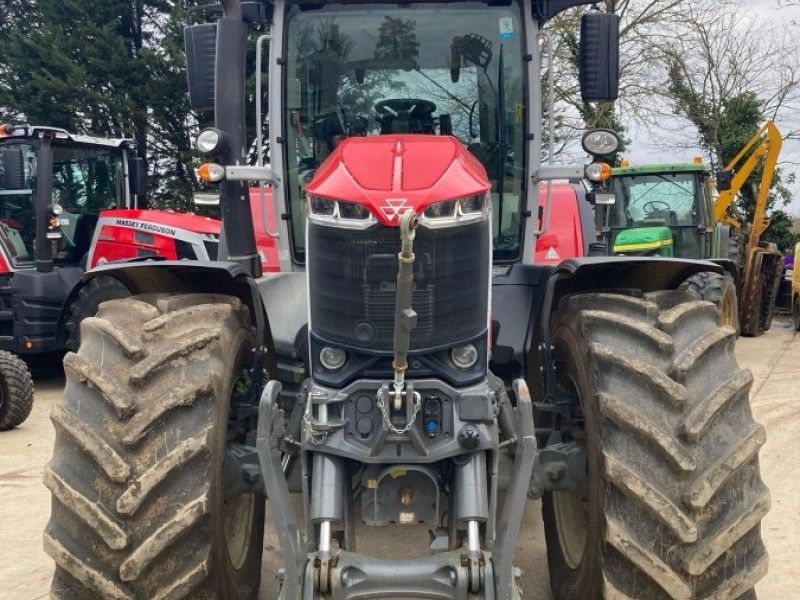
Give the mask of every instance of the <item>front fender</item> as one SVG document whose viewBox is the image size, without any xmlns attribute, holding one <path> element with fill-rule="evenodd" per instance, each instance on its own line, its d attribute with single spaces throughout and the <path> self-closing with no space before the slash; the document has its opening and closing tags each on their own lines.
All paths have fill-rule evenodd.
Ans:
<svg viewBox="0 0 800 600">
<path fill-rule="evenodd" d="M 539 372 L 545 376 L 541 379 L 542 387 L 534 386 L 546 397 L 555 392 L 556 388 L 551 352 L 550 329 L 550 319 L 564 297 L 575 293 L 609 291 L 634 291 L 643 293 L 677 289 L 686 278 L 701 272 L 725 273 L 725 269 L 722 265 L 709 261 L 659 258 L 653 257 L 587 257 L 565 261 L 558 266 L 547 281 L 538 323 L 534 333 L 528 374 Z"/>
<path fill-rule="evenodd" d="M 266 310 L 256 282 L 241 265 L 233 262 L 219 261 L 184 261 L 150 261 L 131 263 L 114 263 L 101 266 L 85 273 L 83 278 L 86 282 L 101 275 L 115 278 L 125 285 L 133 294 L 158 293 L 204 293 L 236 296 L 250 309 L 258 340 L 265 351 L 267 361 L 266 365 L 272 377 L 276 372 L 275 349 Z"/>
<path fill-rule="evenodd" d="M 676 289 L 685 279 L 697 273 L 709 271 L 719 273 L 726 271 L 723 266 L 714 262 L 699 260 L 670 259 L 654 257 L 587 257 L 567 260 L 558 265 L 547 284 L 552 293 L 546 294 L 543 315 L 556 309 L 560 300 L 564 295 L 582 292 L 608 290 L 639 290 L 645 293 L 660 290 Z"/>
</svg>

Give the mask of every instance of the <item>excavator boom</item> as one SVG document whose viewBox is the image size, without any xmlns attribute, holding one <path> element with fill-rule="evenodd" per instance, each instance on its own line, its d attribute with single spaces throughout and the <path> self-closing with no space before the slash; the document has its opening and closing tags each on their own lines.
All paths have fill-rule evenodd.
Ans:
<svg viewBox="0 0 800 600">
<path fill-rule="evenodd" d="M 730 221 L 727 211 L 756 168 L 763 163 L 761 179 L 758 189 L 754 214 L 747 246 L 748 253 L 759 245 L 761 236 L 770 224 L 765 217 L 769 193 L 774 176 L 782 146 L 782 138 L 780 132 L 773 122 L 768 121 L 726 166 L 725 170 L 734 174 L 730 189 L 721 191 L 714 205 L 715 221 Z M 743 225 L 738 223 L 739 229 Z"/>
<path fill-rule="evenodd" d="M 728 211 L 734 200 L 758 166 L 762 165 L 761 177 L 756 196 L 756 202 L 741 271 L 741 330 L 744 335 L 758 336 L 770 327 L 781 274 L 781 255 L 772 244 L 761 244 L 761 237 L 771 222 L 765 218 L 770 188 L 774 177 L 782 145 L 782 136 L 772 121 L 765 124 L 730 162 L 726 167 L 726 171 L 733 174 L 730 188 L 721 191 L 714 205 L 714 217 L 719 222 L 726 222 L 740 230 L 744 224 L 729 216 Z"/>
</svg>

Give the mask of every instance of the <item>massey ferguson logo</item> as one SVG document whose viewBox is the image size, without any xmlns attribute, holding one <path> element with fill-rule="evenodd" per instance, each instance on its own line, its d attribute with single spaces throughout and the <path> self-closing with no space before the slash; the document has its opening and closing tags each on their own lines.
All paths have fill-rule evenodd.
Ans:
<svg viewBox="0 0 800 600">
<path fill-rule="evenodd" d="M 167 227 L 142 221 L 138 221 L 129 219 L 121 219 L 119 218 L 115 220 L 115 225 L 123 227 L 131 228 L 146 232 L 150 232 L 164 235 L 172 237 L 176 236 L 176 229 Z"/>
<path fill-rule="evenodd" d="M 381 212 L 389 222 L 396 220 L 410 208 L 407 204 L 407 199 L 403 198 L 397 199 L 389 199 L 387 198 L 383 206 L 379 207 Z"/>
</svg>

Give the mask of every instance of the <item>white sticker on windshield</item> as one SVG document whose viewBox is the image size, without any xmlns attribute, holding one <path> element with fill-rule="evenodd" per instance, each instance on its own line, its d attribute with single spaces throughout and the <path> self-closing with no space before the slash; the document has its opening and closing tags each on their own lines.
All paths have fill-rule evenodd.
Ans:
<svg viewBox="0 0 800 600">
<path fill-rule="evenodd" d="M 499 19 L 499 23 L 500 41 L 509 41 L 513 39 L 513 19 L 510 17 L 503 17 Z"/>
</svg>

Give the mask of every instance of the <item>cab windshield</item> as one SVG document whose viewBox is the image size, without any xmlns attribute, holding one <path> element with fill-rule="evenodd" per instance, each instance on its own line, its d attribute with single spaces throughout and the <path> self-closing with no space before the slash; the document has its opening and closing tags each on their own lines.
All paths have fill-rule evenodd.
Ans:
<svg viewBox="0 0 800 600">
<path fill-rule="evenodd" d="M 304 260 L 305 218 L 304 188 L 317 168 L 345 137 L 403 133 L 452 135 L 462 142 L 484 165 L 493 183 L 495 259 L 510 260 L 520 255 L 520 201 L 522 189 L 524 120 L 522 53 L 522 31 L 518 5 L 490 6 L 480 3 L 451 3 L 443 4 L 328 6 L 310 11 L 294 6 L 289 17 L 285 119 L 288 185 L 295 258 Z"/>
<path fill-rule="evenodd" d="M 611 207 L 607 226 L 614 228 L 628 228 L 652 225 L 673 227 L 688 226 L 696 226 L 700 224 L 700 216 L 698 212 L 697 192 L 698 188 L 697 175 L 693 173 L 661 173 L 646 175 L 617 176 L 613 179 L 616 202 Z"/>
<path fill-rule="evenodd" d="M 122 154 L 117 150 L 53 143 L 52 198 L 51 203 L 62 207 L 63 211 L 59 218 L 60 239 L 53 240 L 52 256 L 57 263 L 79 263 L 88 252 L 98 215 L 101 210 L 125 206 L 125 196 Z M 33 265 L 36 233 L 36 182 L 38 174 L 38 146 L 30 143 L 11 143 L 0 148 L 0 244 L 15 268 Z"/>
</svg>

